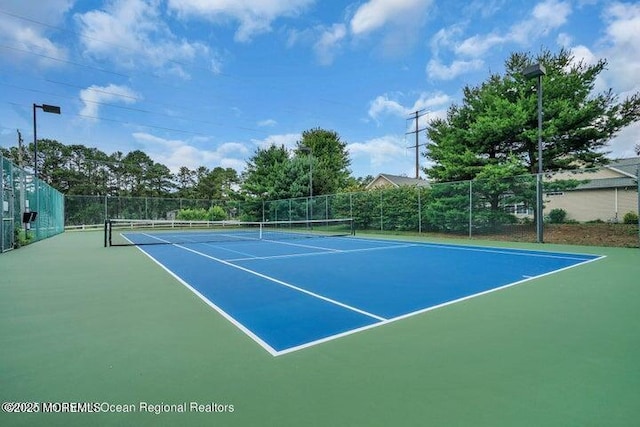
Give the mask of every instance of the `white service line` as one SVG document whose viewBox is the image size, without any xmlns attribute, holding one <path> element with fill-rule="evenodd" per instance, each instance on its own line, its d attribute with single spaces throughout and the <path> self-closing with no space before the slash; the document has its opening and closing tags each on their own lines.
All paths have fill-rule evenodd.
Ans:
<svg viewBox="0 0 640 427">
<path fill-rule="evenodd" d="M 352 311 L 375 319 L 381 321 L 386 321 L 387 319 L 382 317 L 332 299 L 315 293 L 277 279 L 238 265 L 189 248 L 175 243 L 173 246 L 180 248 L 228 266 L 262 278 L 300 292 Z"/>
<path fill-rule="evenodd" d="M 267 256 L 252 256 L 245 258 L 228 259 L 227 262 L 232 262 L 256 260 L 265 260 L 285 258 L 291 258 L 311 256 L 342 254 L 364 252 L 393 249 L 413 247 L 420 246 L 415 244 L 409 244 L 405 245 L 400 245 L 380 247 L 365 248 L 344 250 L 335 250 L 329 251 L 294 254 L 290 254 Z"/>
</svg>

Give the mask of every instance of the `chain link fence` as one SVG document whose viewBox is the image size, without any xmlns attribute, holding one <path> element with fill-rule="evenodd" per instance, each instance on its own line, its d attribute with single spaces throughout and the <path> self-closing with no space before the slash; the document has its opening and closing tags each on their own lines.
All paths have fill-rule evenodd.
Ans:
<svg viewBox="0 0 640 427">
<path fill-rule="evenodd" d="M 66 196 L 65 212 L 67 228 L 101 226 L 107 218 L 140 219 L 175 219 L 181 209 L 207 209 L 218 206 L 224 210 L 227 219 L 249 221 L 290 221 L 353 218 L 357 230 L 381 233 L 428 233 L 436 235 L 503 240 L 536 242 L 537 175 L 526 175 L 501 179 L 438 183 L 420 187 L 403 187 L 279 200 L 225 200 L 221 201 L 142 197 Z M 626 163 L 598 169 L 570 171 L 546 174 L 542 177 L 544 234 L 554 242 L 614 245 L 640 247 L 638 228 L 639 192 L 637 184 L 639 163 Z M 579 235 L 599 232 L 601 240 L 589 241 L 562 240 L 562 233 Z"/>
<path fill-rule="evenodd" d="M 105 196 L 66 195 L 65 207 L 66 229 L 82 229 L 102 227 L 106 219 L 170 220 L 177 218 L 180 211 L 188 209 L 202 209 L 206 210 L 217 206 L 223 209 L 227 219 L 234 220 L 258 221 L 262 213 L 263 201 L 212 200 L 177 198 Z"/>
<path fill-rule="evenodd" d="M 64 195 L 41 180 L 34 177 L 32 173 L 28 172 L 12 163 L 0 153 L 0 198 L 1 202 L 0 239 L 0 252 L 5 252 L 17 246 L 36 241 L 64 232 Z"/>
</svg>

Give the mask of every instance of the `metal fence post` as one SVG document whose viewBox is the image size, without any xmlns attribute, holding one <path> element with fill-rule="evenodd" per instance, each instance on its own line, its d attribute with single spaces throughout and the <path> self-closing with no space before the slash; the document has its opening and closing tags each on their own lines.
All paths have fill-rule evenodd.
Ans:
<svg viewBox="0 0 640 427">
<path fill-rule="evenodd" d="M 350 218 L 353 218 L 353 203 L 352 196 L 353 198 L 353 193 L 349 193 L 349 204 L 350 214 Z"/>
<path fill-rule="evenodd" d="M 382 231 L 384 230 L 383 225 L 383 193 L 381 189 L 380 194 L 380 231 Z"/>
<path fill-rule="evenodd" d="M 328 195 L 325 195 L 325 220 L 328 220 L 329 218 L 329 212 Z"/>
<path fill-rule="evenodd" d="M 420 187 L 416 186 L 416 190 L 418 193 L 418 232 L 422 234 L 422 223 L 421 204 L 421 192 Z"/>
<path fill-rule="evenodd" d="M 469 223 L 468 228 L 469 238 L 472 238 L 473 216 L 473 206 L 472 201 L 473 189 L 473 185 L 471 184 L 474 182 L 470 180 L 469 183 Z"/>
</svg>

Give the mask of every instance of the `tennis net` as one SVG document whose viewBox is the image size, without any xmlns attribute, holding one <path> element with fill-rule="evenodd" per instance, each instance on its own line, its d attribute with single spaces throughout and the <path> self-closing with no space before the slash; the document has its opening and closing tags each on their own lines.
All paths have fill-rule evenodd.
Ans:
<svg viewBox="0 0 640 427">
<path fill-rule="evenodd" d="M 272 241 L 321 237 L 347 236 L 355 233 L 353 219 L 342 219 L 295 221 L 252 222 L 232 221 L 199 221 L 113 219 L 105 221 L 104 236 L 104 246 L 111 246 L 154 245 L 167 244 L 205 243 L 243 241 Z"/>
</svg>

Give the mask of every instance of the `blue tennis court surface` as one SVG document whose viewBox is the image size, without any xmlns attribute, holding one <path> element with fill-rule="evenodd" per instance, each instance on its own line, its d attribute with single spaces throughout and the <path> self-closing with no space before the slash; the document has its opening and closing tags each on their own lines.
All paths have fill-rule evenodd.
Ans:
<svg viewBox="0 0 640 427">
<path fill-rule="evenodd" d="M 206 302 L 238 327 L 273 355 L 280 355 L 362 330 L 385 324 L 415 314 L 595 260 L 601 257 L 591 255 L 381 240 L 352 237 L 316 238 L 281 241 L 264 240 L 217 243 L 186 243 L 139 247 L 148 255 Z"/>
</svg>

